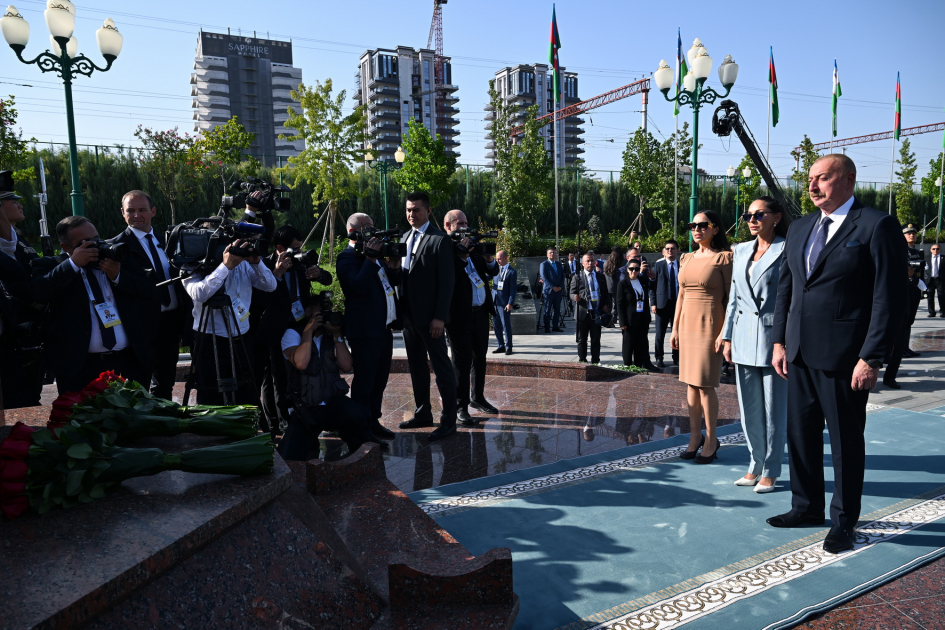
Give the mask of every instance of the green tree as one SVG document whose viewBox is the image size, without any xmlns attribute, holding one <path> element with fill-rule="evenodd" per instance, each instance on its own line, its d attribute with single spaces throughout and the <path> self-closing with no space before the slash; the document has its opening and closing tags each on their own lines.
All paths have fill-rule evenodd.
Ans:
<svg viewBox="0 0 945 630">
<path fill-rule="evenodd" d="M 197 138 L 186 133 L 181 135 L 176 127 L 172 130 L 163 131 L 155 130 L 139 125 L 134 134 L 143 145 L 139 150 L 141 167 L 150 183 L 160 191 L 168 202 L 172 225 L 177 223 L 177 207 L 193 194 L 198 187 L 200 174 L 205 168 L 203 161 L 192 151 Z"/>
<path fill-rule="evenodd" d="M 896 163 L 900 168 L 895 173 L 899 181 L 894 185 L 897 217 L 901 225 L 918 222 L 915 211 L 915 175 L 917 168 L 915 155 L 911 150 L 911 142 L 907 137 L 902 143 L 900 150 L 900 156 Z"/>
<path fill-rule="evenodd" d="M 447 151 L 439 133 L 434 140 L 427 127 L 412 118 L 408 123 L 408 130 L 402 146 L 406 156 L 402 167 L 395 172 L 394 179 L 405 190 L 410 192 L 423 191 L 429 195 L 432 207 L 436 207 L 445 202 L 453 193 L 456 187 L 456 181 L 451 181 L 456 170 L 456 153 Z"/>
<path fill-rule="evenodd" d="M 667 157 L 666 147 L 662 147 L 652 134 L 639 127 L 628 141 L 623 154 L 623 166 L 621 172 L 621 180 L 627 187 L 630 192 L 638 198 L 640 211 L 643 212 L 649 202 L 656 200 L 660 193 L 666 191 L 665 181 Z M 670 151 L 668 158 L 672 159 L 671 146 Z M 670 171 L 674 168 L 670 165 Z"/>
<path fill-rule="evenodd" d="M 540 215 L 553 203 L 552 171 L 551 160 L 544 146 L 544 138 L 540 135 L 541 124 L 535 120 L 539 110 L 538 105 L 526 109 L 523 133 L 515 139 L 511 138 L 512 116 L 519 112 L 518 106 L 507 104 L 494 88 L 494 81 L 489 81 L 490 103 L 494 116 L 489 135 L 494 144 L 495 164 L 495 178 L 494 207 L 502 218 L 506 229 L 525 234 L 536 234 Z"/>
<path fill-rule="evenodd" d="M 936 179 L 940 177 L 942 173 L 942 160 L 945 159 L 945 152 L 940 152 L 938 156 L 934 159 L 930 160 L 929 165 L 929 172 L 921 179 L 921 191 L 923 195 L 928 195 L 937 200 L 940 193 L 939 188 L 935 183 Z"/>
<path fill-rule="evenodd" d="M 235 115 L 230 120 L 207 131 L 194 143 L 192 150 L 199 159 L 204 161 L 219 174 L 224 191 L 228 190 L 232 180 L 241 175 L 246 176 L 255 174 L 261 166 L 259 161 L 254 156 L 245 156 L 244 152 L 251 146 L 256 134 L 248 132 Z"/>
<path fill-rule="evenodd" d="M 672 134 L 663 142 L 661 149 L 663 156 L 659 191 L 653 203 L 655 207 L 652 215 L 659 221 L 661 230 L 667 230 L 666 235 L 672 235 L 673 220 L 674 214 L 678 217 L 678 210 L 674 213 L 674 196 L 678 206 L 683 206 L 688 196 L 688 189 L 679 172 L 675 170 L 677 166 L 681 169 L 685 166 L 691 166 L 692 143 L 688 131 L 688 123 L 684 123 L 682 128 Z M 662 234 L 660 238 L 669 238 Z"/>
<path fill-rule="evenodd" d="M 30 159 L 31 151 L 27 145 L 37 142 L 35 138 L 24 139 L 22 129 L 17 129 L 16 124 L 18 112 L 15 106 L 15 97 L 11 94 L 7 100 L 0 99 L 0 170 L 11 170 L 14 180 L 29 179 L 35 176 L 35 168 L 31 166 L 14 170 L 18 167 L 23 167 Z"/>
<path fill-rule="evenodd" d="M 801 195 L 801 210 L 804 215 L 808 214 L 816 210 L 816 207 L 810 198 L 808 187 L 808 173 L 813 164 L 822 155 L 814 149 L 814 145 L 807 135 L 805 134 L 799 148 L 792 151 L 791 155 L 800 166 L 792 172 L 792 179 L 798 183 L 803 191 Z"/>
<path fill-rule="evenodd" d="M 746 209 L 758 196 L 762 179 L 759 172 L 751 158 L 746 154 L 738 165 L 737 170 L 738 174 L 742 177 L 742 182 L 739 187 L 740 201 L 742 205 L 742 209 Z M 745 179 L 742 172 L 746 166 L 750 168 L 751 175 Z"/>
</svg>

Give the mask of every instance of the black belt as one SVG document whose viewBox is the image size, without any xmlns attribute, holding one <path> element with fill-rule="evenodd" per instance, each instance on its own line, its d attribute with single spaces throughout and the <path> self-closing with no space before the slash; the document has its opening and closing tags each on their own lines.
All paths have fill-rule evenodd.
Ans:
<svg viewBox="0 0 945 630">
<path fill-rule="evenodd" d="M 114 351 L 115 350 L 98 353 L 88 353 L 86 355 L 94 358 L 101 357 L 105 357 L 111 355 L 116 355 L 128 351 L 128 347 L 120 350 Z"/>
</svg>

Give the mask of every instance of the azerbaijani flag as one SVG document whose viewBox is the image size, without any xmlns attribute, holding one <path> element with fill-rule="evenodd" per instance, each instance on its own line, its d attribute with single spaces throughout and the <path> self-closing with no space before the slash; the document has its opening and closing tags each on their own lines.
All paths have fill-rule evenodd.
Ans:
<svg viewBox="0 0 945 630">
<path fill-rule="evenodd" d="M 895 116 L 894 139 L 898 141 L 901 131 L 901 97 L 899 73 L 897 72 L 896 94 L 895 107 Z"/>
<path fill-rule="evenodd" d="M 558 55 L 558 50 L 561 45 L 556 19 L 555 9 L 553 4 L 553 13 L 550 32 L 549 53 L 549 63 L 553 68 L 553 93 L 555 102 L 561 102 L 560 77 L 560 67 Z"/>
<path fill-rule="evenodd" d="M 842 94 L 841 88 L 838 75 L 837 63 L 835 58 L 833 77 L 832 111 L 832 131 L 833 137 L 837 137 L 837 105 L 838 99 Z"/>
<path fill-rule="evenodd" d="M 778 86 L 776 77 L 775 64 L 773 57 L 773 47 L 771 47 L 769 61 L 769 103 L 771 107 L 771 112 L 772 126 L 775 128 L 779 120 L 779 109 L 777 93 Z"/>
<path fill-rule="evenodd" d="M 682 89 L 684 78 L 688 72 L 686 61 L 686 57 L 683 55 L 680 31 L 678 27 L 677 34 L 677 45 L 676 68 L 677 73 L 676 80 L 676 94 L 677 98 Z M 678 116 L 679 112 L 679 105 L 678 100 L 674 102 L 674 116 Z"/>
</svg>

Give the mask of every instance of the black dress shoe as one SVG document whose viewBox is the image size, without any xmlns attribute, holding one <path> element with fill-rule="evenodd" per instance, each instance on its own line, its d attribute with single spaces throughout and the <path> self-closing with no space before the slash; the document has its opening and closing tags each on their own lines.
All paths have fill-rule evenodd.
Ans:
<svg viewBox="0 0 945 630">
<path fill-rule="evenodd" d="M 891 388 L 889 389 L 897 390 L 901 389 L 901 385 L 897 381 L 893 379 L 888 379 L 884 377 L 883 382 L 885 386 Z"/>
<path fill-rule="evenodd" d="M 455 424 L 451 424 L 445 426 L 441 424 L 437 429 L 430 433 L 428 437 L 429 441 L 434 441 L 445 437 L 455 433 L 456 432 L 456 428 Z"/>
<path fill-rule="evenodd" d="M 936 314 L 934 313 L 930 313 L 926 316 L 929 318 L 933 318 L 936 317 Z"/>
<path fill-rule="evenodd" d="M 397 426 L 402 429 L 423 428 L 434 426 L 432 417 L 426 418 L 419 418 L 415 416 L 409 420 L 401 423 Z"/>
<path fill-rule="evenodd" d="M 551 332 L 551 330 L 550 328 L 546 328 L 545 327 L 544 332 L 547 334 Z"/>
<path fill-rule="evenodd" d="M 656 360 L 656 367 L 661 368 L 665 368 L 665 364 L 662 358 Z"/>
<path fill-rule="evenodd" d="M 457 412 L 457 420 L 462 424 L 466 426 L 474 426 L 477 424 L 477 420 L 473 419 L 466 408 L 460 408 Z"/>
<path fill-rule="evenodd" d="M 854 536 L 853 531 L 843 527 L 833 526 L 825 538 L 823 548 L 826 553 L 837 554 L 852 549 L 854 545 Z"/>
<path fill-rule="evenodd" d="M 470 400 L 470 406 L 477 410 L 481 412 L 494 414 L 498 414 L 499 410 L 487 401 L 483 400 Z"/>
<path fill-rule="evenodd" d="M 552 331 L 555 332 L 563 332 L 563 329 L 558 327 L 554 327 L 556 328 L 552 328 Z"/>
<path fill-rule="evenodd" d="M 510 347 L 509 347 L 505 350 L 505 354 L 507 355 L 511 355 L 513 353 L 513 349 Z"/>
<path fill-rule="evenodd" d="M 495 354 L 498 354 L 506 352 L 506 348 L 503 346 L 501 346 L 497 348 L 491 353 Z"/>
<path fill-rule="evenodd" d="M 712 463 L 716 459 L 718 459 L 718 452 L 720 448 L 720 441 L 716 438 L 716 448 L 711 456 L 707 456 L 699 455 L 694 458 L 694 462 L 697 464 L 708 464 Z M 705 452 L 704 446 L 701 452 Z"/>
<path fill-rule="evenodd" d="M 824 523 L 825 519 L 823 513 L 806 513 L 792 510 L 786 513 L 767 518 L 766 521 L 770 526 L 778 528 L 793 528 L 805 524 L 820 525 Z"/>
<path fill-rule="evenodd" d="M 690 460 L 695 459 L 700 449 L 704 446 L 705 442 L 705 435 L 702 435 L 700 443 L 696 450 L 692 451 L 687 450 L 680 454 L 679 458 L 686 460 Z"/>
<path fill-rule="evenodd" d="M 911 349 L 907 349 L 903 352 L 903 356 L 907 358 L 915 358 L 921 356 L 921 354 Z"/>
<path fill-rule="evenodd" d="M 648 364 L 650 365 L 645 365 L 644 368 L 645 369 L 652 373 L 662 373 L 662 370 L 658 367 L 652 364 Z"/>
<path fill-rule="evenodd" d="M 587 363 L 587 360 L 585 359 L 578 359 L 578 362 L 581 363 Z"/>
<path fill-rule="evenodd" d="M 380 439 L 385 440 L 391 440 L 395 439 L 396 434 L 392 431 L 383 426 L 379 422 L 375 422 L 371 430 L 374 436 Z"/>
</svg>

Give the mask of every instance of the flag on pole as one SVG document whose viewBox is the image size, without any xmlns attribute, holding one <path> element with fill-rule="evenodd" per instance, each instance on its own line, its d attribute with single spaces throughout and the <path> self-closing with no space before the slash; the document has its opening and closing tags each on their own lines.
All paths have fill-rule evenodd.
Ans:
<svg viewBox="0 0 945 630">
<path fill-rule="evenodd" d="M 558 54 L 558 50 L 561 45 L 556 19 L 555 9 L 553 4 L 553 13 L 550 32 L 549 55 L 549 63 L 553 68 L 553 91 L 554 99 L 557 103 L 561 101 L 560 78 L 560 68 Z"/>
<path fill-rule="evenodd" d="M 896 94 L 895 107 L 895 116 L 894 139 L 898 141 L 901 131 L 901 97 L 899 73 L 897 72 Z"/>
<path fill-rule="evenodd" d="M 837 137 L 837 102 L 842 93 L 838 75 L 837 63 L 835 58 L 833 77 L 832 113 L 832 131 L 833 137 Z"/>
<path fill-rule="evenodd" d="M 771 47 L 769 61 L 769 102 L 771 106 L 771 112 L 772 128 L 777 126 L 779 119 L 779 109 L 777 93 L 778 86 L 776 77 L 775 64 L 773 57 L 773 47 Z"/>
<path fill-rule="evenodd" d="M 678 96 L 682 89 L 684 77 L 688 72 L 688 68 L 686 62 L 686 58 L 682 51 L 682 47 L 680 31 L 678 27 L 677 34 L 677 46 L 676 67 L 677 71 L 676 82 L 676 95 Z M 678 116 L 680 110 L 678 101 L 674 101 L 674 116 Z"/>
</svg>

